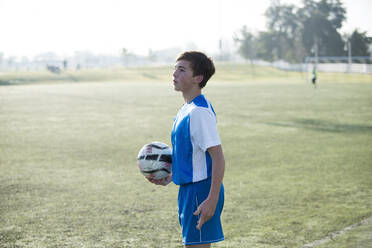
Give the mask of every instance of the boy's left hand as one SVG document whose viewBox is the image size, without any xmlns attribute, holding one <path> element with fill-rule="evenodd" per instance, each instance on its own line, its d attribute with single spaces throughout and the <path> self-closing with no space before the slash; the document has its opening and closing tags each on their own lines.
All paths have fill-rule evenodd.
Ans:
<svg viewBox="0 0 372 248">
<path fill-rule="evenodd" d="M 208 198 L 206 200 L 202 202 L 194 213 L 194 215 L 200 215 L 200 217 L 197 226 L 195 227 L 199 230 L 201 229 L 203 224 L 213 217 L 215 210 L 217 202 L 214 201 Z"/>
</svg>

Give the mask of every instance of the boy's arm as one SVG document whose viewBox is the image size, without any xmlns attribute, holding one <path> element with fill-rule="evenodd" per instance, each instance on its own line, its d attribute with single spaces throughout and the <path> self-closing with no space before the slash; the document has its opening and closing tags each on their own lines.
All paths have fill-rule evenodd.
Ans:
<svg viewBox="0 0 372 248">
<path fill-rule="evenodd" d="M 225 163 L 224 157 L 221 144 L 207 149 L 212 159 L 212 173 L 211 186 L 209 194 L 206 200 L 201 203 L 198 208 L 194 213 L 194 215 L 200 215 L 198 224 L 196 228 L 200 230 L 203 224 L 209 220 L 214 214 L 215 210 L 219 197 L 219 195 L 223 178 L 224 177 Z"/>
</svg>

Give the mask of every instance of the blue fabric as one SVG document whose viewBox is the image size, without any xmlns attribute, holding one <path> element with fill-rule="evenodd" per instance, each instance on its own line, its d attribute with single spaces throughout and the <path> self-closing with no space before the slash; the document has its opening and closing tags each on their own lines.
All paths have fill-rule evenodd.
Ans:
<svg viewBox="0 0 372 248">
<path fill-rule="evenodd" d="M 198 144 L 197 139 L 192 137 L 190 131 L 191 129 L 199 131 L 203 134 L 207 135 L 208 141 L 211 142 L 210 145 L 216 145 L 220 144 L 219 138 L 216 125 L 216 118 L 215 113 L 211 105 L 203 95 L 199 95 L 189 103 L 184 105 L 178 113 L 174 121 L 171 137 L 172 145 L 172 177 L 175 184 L 180 185 L 204 180 L 212 175 L 212 161 L 208 151 L 201 151 L 200 145 L 206 145 L 204 144 Z M 194 122 L 189 120 L 195 115 Z"/>
<path fill-rule="evenodd" d="M 208 197 L 211 183 L 211 178 L 205 180 L 180 186 L 178 197 L 179 221 L 182 228 L 183 245 L 192 245 L 214 243 L 224 240 L 224 236 L 220 217 L 223 209 L 224 201 L 224 188 L 222 184 L 220 193 L 214 216 L 202 226 L 201 230 L 196 229 L 197 223 L 199 219 L 199 216 L 194 216 L 193 214 L 201 203 Z"/>
</svg>

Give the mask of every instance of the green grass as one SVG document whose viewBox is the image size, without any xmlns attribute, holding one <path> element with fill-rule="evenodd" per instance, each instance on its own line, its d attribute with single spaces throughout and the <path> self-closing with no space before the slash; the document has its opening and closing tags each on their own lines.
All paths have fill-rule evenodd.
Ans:
<svg viewBox="0 0 372 248">
<path fill-rule="evenodd" d="M 66 82 L 100 82 L 104 81 L 133 82 L 166 82 L 170 81 L 173 70 L 173 66 L 158 66 L 156 67 L 143 67 L 127 68 L 119 67 L 115 68 L 93 69 L 72 70 L 62 71 L 61 74 L 54 74 L 45 70 L 41 71 L 26 71 L 4 72 L 0 73 L 0 85 L 31 84 Z M 216 63 L 217 72 L 213 79 L 218 82 L 281 82 L 303 82 L 310 81 L 311 75 L 305 72 L 293 72 L 280 70 L 270 67 L 246 64 Z M 348 83 L 352 82 L 361 83 L 372 82 L 372 74 L 326 73 L 318 72 L 318 79 L 319 83 L 327 83 L 331 82 Z"/>
<path fill-rule="evenodd" d="M 142 82 L 151 81 L 160 81 L 169 79 L 171 68 L 165 67 L 144 67 L 142 68 L 117 68 L 95 69 L 69 70 L 63 71 L 59 74 L 55 74 L 48 71 L 32 71 L 28 72 L 24 71 L 6 72 L 0 74 L 0 84 L 7 85 L 44 83 L 69 82 L 93 82 L 112 81 L 129 82 L 138 81 Z"/>
<path fill-rule="evenodd" d="M 341 247 L 340 244 L 343 247 L 370 247 L 372 243 L 372 223 L 368 222 L 370 223 L 366 224 L 360 226 L 355 229 L 341 235 L 333 238 L 332 242 L 328 242 L 323 244 L 318 247 L 321 248 L 336 248 Z"/>
<path fill-rule="evenodd" d="M 171 83 L 154 82 L 166 80 L 167 69 L 150 72 L 138 68 L 134 79 L 141 79 L 141 83 L 128 82 L 93 82 L 94 75 L 85 83 L 32 84 L 0 87 L 0 247 L 182 247 L 177 216 L 177 186 L 160 187 L 152 185 L 141 176 L 136 164 L 136 155 L 144 143 L 156 140 L 170 144 L 170 132 L 174 115 L 182 104 L 182 97 L 172 89 Z M 205 93 L 214 105 L 218 118 L 218 126 L 226 159 L 225 187 L 226 195 L 223 223 L 226 240 L 215 247 L 263 247 L 272 248 L 299 247 L 372 216 L 372 83 L 323 83 L 316 89 L 299 78 L 285 83 L 280 77 L 278 82 L 253 81 L 242 74 L 230 84 L 227 73 L 231 69 L 225 68 L 207 87 Z M 372 226 L 360 227 L 322 246 L 342 248 L 357 247 L 369 248 Z M 147 82 L 138 76 L 138 71 L 150 76 Z"/>
</svg>

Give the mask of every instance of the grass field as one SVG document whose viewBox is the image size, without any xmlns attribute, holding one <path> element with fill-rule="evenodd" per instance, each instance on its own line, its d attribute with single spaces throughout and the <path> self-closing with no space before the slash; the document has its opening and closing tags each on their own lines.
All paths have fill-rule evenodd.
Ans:
<svg viewBox="0 0 372 248">
<path fill-rule="evenodd" d="M 171 79 L 172 66 L 162 66 L 158 67 L 143 67 L 125 68 L 121 67 L 115 68 L 86 69 L 78 70 L 68 70 L 64 71 L 60 74 L 54 74 L 45 70 L 43 71 L 35 71 L 27 72 L 23 71 L 3 72 L 0 71 L 0 85 L 37 84 L 43 83 L 74 82 L 103 82 L 107 81 L 114 82 L 167 82 Z M 214 81 L 221 82 L 293 82 L 297 83 L 310 81 L 311 75 L 306 72 L 297 72 L 280 70 L 270 67 L 246 64 L 240 64 L 222 63 L 217 65 L 217 71 L 213 78 Z M 321 83 L 372 83 L 372 74 L 326 73 L 318 72 L 318 81 Z"/>
<path fill-rule="evenodd" d="M 101 79 L 94 83 L 94 76 L 86 76 L 87 80 L 74 80 L 70 83 L 47 83 L 53 79 L 37 81 L 36 75 L 32 84 L 0 86 L 0 247 L 160 247 L 182 247 L 177 215 L 177 188 L 174 184 L 167 187 L 151 185 L 139 173 L 136 163 L 137 151 L 146 143 L 156 140 L 170 144 L 170 132 L 174 116 L 182 104 L 182 97 L 171 88 L 169 69 L 136 69 L 124 79 L 125 73 L 111 82 Z M 207 87 L 205 93 L 214 105 L 218 118 L 218 126 L 226 159 L 225 186 L 225 203 L 223 223 L 226 240 L 214 247 L 292 248 L 302 246 L 372 216 L 372 81 L 369 76 L 350 75 L 351 83 L 322 82 L 316 90 L 299 76 L 288 72 L 272 71 L 269 76 L 256 76 L 263 72 L 257 69 L 254 74 L 248 74 L 239 68 L 225 66 Z M 361 226 L 319 247 L 346 248 L 355 247 L 372 248 L 372 224 Z M 13 84 L 9 75 L 1 75 L 0 80 Z M 23 73 L 17 78 L 27 78 Z"/>
</svg>

